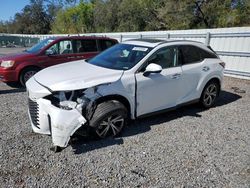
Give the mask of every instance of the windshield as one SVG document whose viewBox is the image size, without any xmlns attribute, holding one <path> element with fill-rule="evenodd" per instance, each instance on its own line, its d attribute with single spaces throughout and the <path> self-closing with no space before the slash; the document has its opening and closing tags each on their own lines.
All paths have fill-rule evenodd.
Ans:
<svg viewBox="0 0 250 188">
<path fill-rule="evenodd" d="M 99 66 L 112 69 L 121 70 L 126 70 L 130 69 L 134 66 L 151 51 L 152 48 L 139 46 L 127 44 L 118 44 L 106 50 L 100 54 L 89 60 L 88 63 Z"/>
<path fill-rule="evenodd" d="M 54 39 L 53 38 L 49 38 L 44 40 L 43 40 L 30 48 L 31 49 L 26 50 L 27 52 L 32 53 L 37 53 L 38 52 L 43 48 L 54 41 Z"/>
</svg>

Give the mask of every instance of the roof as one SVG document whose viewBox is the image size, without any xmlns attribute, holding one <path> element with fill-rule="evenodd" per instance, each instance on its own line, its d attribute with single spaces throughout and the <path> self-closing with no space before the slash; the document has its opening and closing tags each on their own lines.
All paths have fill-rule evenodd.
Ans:
<svg viewBox="0 0 250 188">
<path fill-rule="evenodd" d="M 141 46 L 150 47 L 154 47 L 162 43 L 167 42 L 167 40 L 152 39 L 146 38 L 144 39 L 135 39 L 127 40 L 121 43 L 128 44 L 135 44 Z"/>
<path fill-rule="evenodd" d="M 169 39 L 165 40 L 161 39 L 162 40 L 158 39 L 150 39 L 147 38 L 143 39 L 135 39 L 127 40 L 121 43 L 128 44 L 130 44 L 142 46 L 149 47 L 153 47 L 153 48 L 161 44 L 168 43 L 178 42 L 181 43 L 181 42 L 184 43 L 191 43 L 200 44 L 200 42 L 187 40 L 175 40 Z"/>
<path fill-rule="evenodd" d="M 116 40 L 108 37 L 100 36 L 80 36 L 76 35 L 74 36 L 58 36 L 48 37 L 52 39 L 58 40 L 61 39 L 59 40 L 66 39 L 105 39 Z"/>
</svg>

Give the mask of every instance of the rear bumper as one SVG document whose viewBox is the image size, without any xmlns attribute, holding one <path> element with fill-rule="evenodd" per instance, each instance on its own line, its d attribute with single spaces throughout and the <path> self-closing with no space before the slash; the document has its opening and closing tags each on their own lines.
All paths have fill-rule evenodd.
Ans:
<svg viewBox="0 0 250 188">
<path fill-rule="evenodd" d="M 1 67 L 0 68 L 0 81 L 5 82 L 14 82 L 18 81 L 18 73 L 14 70 L 5 69 Z"/>
</svg>

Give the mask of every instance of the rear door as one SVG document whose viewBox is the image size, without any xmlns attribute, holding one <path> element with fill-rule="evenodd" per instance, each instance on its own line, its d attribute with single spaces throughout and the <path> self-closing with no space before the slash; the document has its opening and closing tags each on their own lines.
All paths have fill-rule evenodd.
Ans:
<svg viewBox="0 0 250 188">
<path fill-rule="evenodd" d="M 151 56 L 147 61 L 141 70 L 136 74 L 137 88 L 137 116 L 139 116 L 150 113 L 162 110 L 168 108 L 176 106 L 176 103 L 182 95 L 181 90 L 183 77 L 182 79 L 182 70 L 178 63 L 179 56 L 177 47 L 164 47 L 160 49 Z M 145 68 L 149 63 L 154 63 L 159 65 L 162 67 L 162 71 L 159 73 L 152 73 L 147 76 L 143 74 Z"/>
<path fill-rule="evenodd" d="M 197 93 L 197 88 L 200 80 L 202 79 L 204 72 L 208 71 L 210 70 L 205 70 L 204 65 L 204 59 L 201 55 L 201 49 L 195 46 L 191 45 L 180 45 L 179 48 L 181 54 L 182 64 L 183 80 L 183 84 L 182 91 L 184 94 L 182 98 L 179 102 L 180 103 L 184 103 L 198 98 Z"/>
<path fill-rule="evenodd" d="M 75 60 L 82 59 L 87 59 L 96 56 L 99 52 L 98 53 L 97 40 L 95 39 L 78 39 L 74 40 L 74 46 L 75 56 Z"/>
</svg>

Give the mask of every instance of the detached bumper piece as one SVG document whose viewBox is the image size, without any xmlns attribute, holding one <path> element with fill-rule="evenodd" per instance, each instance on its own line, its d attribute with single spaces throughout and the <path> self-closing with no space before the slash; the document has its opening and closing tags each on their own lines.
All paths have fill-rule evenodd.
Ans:
<svg viewBox="0 0 250 188">
<path fill-rule="evenodd" d="M 29 115 L 31 122 L 33 131 L 37 133 L 44 134 L 49 134 L 52 136 L 52 140 L 54 147 L 53 151 L 58 152 L 63 148 L 67 146 L 71 136 L 75 133 L 76 130 L 86 123 L 86 119 L 82 115 L 77 109 L 67 110 L 61 109 L 52 105 L 50 101 L 42 98 L 35 100 L 37 101 L 29 99 Z"/>
</svg>

